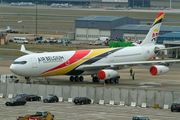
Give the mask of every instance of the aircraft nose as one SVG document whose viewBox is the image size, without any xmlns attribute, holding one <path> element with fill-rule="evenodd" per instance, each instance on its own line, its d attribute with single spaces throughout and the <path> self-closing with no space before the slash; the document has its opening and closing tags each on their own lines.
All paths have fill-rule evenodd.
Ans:
<svg viewBox="0 0 180 120">
<path fill-rule="evenodd" d="M 11 72 L 15 73 L 15 66 L 12 64 L 11 63 L 10 70 Z"/>
</svg>

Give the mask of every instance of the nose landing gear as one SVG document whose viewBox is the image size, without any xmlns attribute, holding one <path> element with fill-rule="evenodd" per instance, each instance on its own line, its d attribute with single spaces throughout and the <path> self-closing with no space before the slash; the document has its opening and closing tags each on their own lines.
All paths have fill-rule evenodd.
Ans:
<svg viewBox="0 0 180 120">
<path fill-rule="evenodd" d="M 29 81 L 31 80 L 30 77 L 25 77 L 26 81 L 27 81 L 26 84 L 33 84 Z"/>
</svg>

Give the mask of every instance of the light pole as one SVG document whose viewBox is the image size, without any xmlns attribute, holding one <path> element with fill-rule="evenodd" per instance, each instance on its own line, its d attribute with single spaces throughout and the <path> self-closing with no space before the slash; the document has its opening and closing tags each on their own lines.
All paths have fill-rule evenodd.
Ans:
<svg viewBox="0 0 180 120">
<path fill-rule="evenodd" d="M 37 36 L 37 3 L 39 2 L 35 2 L 36 4 L 36 38 Z"/>
</svg>

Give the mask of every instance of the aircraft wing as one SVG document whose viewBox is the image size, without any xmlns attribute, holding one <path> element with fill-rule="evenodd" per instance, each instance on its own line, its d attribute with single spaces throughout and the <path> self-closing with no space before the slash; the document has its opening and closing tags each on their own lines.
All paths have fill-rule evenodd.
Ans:
<svg viewBox="0 0 180 120">
<path fill-rule="evenodd" d="M 111 67 L 112 68 L 118 67 L 123 68 L 125 66 L 129 66 L 144 65 L 154 65 L 156 64 L 167 65 L 171 63 L 180 63 L 180 60 L 161 60 L 157 61 L 158 60 L 154 61 L 142 61 L 128 62 L 114 63 L 106 64 L 90 65 L 83 65 L 75 69 L 78 70 L 90 71 L 93 70 L 99 70 Z"/>
<path fill-rule="evenodd" d="M 21 45 L 21 50 L 19 51 L 29 54 L 35 53 L 33 52 L 29 51 L 25 49 L 24 45 Z"/>
</svg>

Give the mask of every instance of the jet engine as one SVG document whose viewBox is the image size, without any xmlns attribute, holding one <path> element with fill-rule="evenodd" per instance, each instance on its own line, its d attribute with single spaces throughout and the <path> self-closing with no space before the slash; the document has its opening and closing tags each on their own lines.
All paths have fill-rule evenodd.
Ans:
<svg viewBox="0 0 180 120">
<path fill-rule="evenodd" d="M 100 70 L 98 73 L 98 75 L 99 79 L 104 80 L 117 77 L 118 76 L 119 76 L 118 72 L 116 70 L 108 69 L 103 69 L 105 70 Z"/>
<path fill-rule="evenodd" d="M 165 73 L 169 71 L 169 68 L 167 66 L 159 65 L 155 65 L 151 67 L 150 70 L 151 75 L 160 75 Z"/>
</svg>

